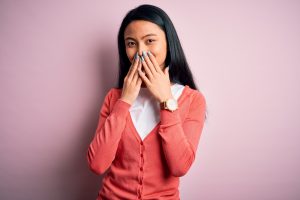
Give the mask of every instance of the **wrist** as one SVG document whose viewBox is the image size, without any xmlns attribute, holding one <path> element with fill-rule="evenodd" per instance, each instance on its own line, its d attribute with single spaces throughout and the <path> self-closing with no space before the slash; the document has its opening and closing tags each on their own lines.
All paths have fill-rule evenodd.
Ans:
<svg viewBox="0 0 300 200">
<path fill-rule="evenodd" d="M 167 96 L 162 97 L 159 99 L 159 103 L 161 103 L 167 101 L 169 99 L 173 98 L 173 99 L 175 98 L 171 95 L 167 95 Z"/>
<path fill-rule="evenodd" d="M 176 99 L 174 98 L 171 98 L 167 99 L 167 100 L 160 103 L 160 109 L 163 110 L 168 110 L 172 112 L 173 112 L 178 109 L 178 103 Z"/>
<path fill-rule="evenodd" d="M 121 97 L 119 99 L 131 105 L 132 105 L 132 101 L 129 100 L 125 98 Z"/>
</svg>

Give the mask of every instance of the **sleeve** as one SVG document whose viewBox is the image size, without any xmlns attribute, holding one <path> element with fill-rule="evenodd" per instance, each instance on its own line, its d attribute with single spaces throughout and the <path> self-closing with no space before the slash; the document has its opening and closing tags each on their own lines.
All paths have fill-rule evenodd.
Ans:
<svg viewBox="0 0 300 200">
<path fill-rule="evenodd" d="M 87 159 L 89 167 L 93 172 L 99 175 L 103 174 L 110 166 L 115 157 L 116 152 L 122 133 L 125 128 L 127 115 L 129 112 L 130 104 L 120 99 L 117 99 L 110 113 L 110 103 L 112 99 L 112 88 L 105 97 L 104 102 L 101 108 L 99 118 L 98 124 L 96 129 L 95 134 L 90 144 L 87 151 Z"/>
<path fill-rule="evenodd" d="M 205 118 L 206 102 L 204 96 L 198 91 L 194 96 L 190 106 L 188 114 L 184 122 L 182 122 L 179 114 L 179 110 L 172 112 L 165 110 L 160 111 L 161 120 L 161 124 L 159 129 L 159 133 L 162 139 L 162 145 L 167 164 L 170 171 L 173 176 L 179 177 L 185 175 L 191 166 L 194 161 L 197 148 L 204 124 Z"/>
</svg>

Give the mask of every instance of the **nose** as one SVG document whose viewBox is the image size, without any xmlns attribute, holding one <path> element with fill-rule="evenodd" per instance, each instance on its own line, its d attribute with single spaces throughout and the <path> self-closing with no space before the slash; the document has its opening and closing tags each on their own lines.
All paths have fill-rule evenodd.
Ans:
<svg viewBox="0 0 300 200">
<path fill-rule="evenodd" d="M 144 50 L 142 49 L 138 51 L 139 56 L 140 56 L 144 55 L 141 53 L 146 50 Z"/>
<path fill-rule="evenodd" d="M 139 56 L 142 56 L 142 52 L 145 51 L 146 53 L 148 49 L 144 46 L 139 46 L 138 52 Z"/>
</svg>

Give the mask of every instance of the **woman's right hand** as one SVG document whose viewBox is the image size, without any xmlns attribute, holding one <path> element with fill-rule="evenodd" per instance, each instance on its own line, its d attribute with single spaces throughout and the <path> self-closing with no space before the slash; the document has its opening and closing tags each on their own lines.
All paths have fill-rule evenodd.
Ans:
<svg viewBox="0 0 300 200">
<path fill-rule="evenodd" d="M 139 57 L 137 53 L 135 57 L 135 58 L 125 78 L 124 79 L 123 87 L 121 97 L 120 99 L 130 104 L 132 104 L 137 97 L 139 93 L 140 88 L 142 83 L 142 80 L 138 73 L 138 68 L 141 68 L 141 62 Z"/>
</svg>

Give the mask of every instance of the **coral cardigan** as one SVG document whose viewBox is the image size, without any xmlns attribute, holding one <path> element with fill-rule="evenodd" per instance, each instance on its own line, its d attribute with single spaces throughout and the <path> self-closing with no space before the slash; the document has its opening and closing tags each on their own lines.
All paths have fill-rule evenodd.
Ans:
<svg viewBox="0 0 300 200">
<path fill-rule="evenodd" d="M 129 113 L 133 122 L 134 126 L 142 140 L 147 136 L 150 132 L 160 121 L 160 106 L 158 101 L 156 100 L 147 87 L 141 87 L 139 93 L 137 97 L 131 106 L 129 110 Z M 172 85 L 171 86 L 171 92 L 173 97 L 177 100 L 178 98 L 181 94 L 185 86 L 180 84 L 176 83 Z"/>
<path fill-rule="evenodd" d="M 173 112 L 166 110 L 160 110 L 160 121 L 146 137 L 142 141 L 134 126 L 129 113 L 130 104 L 120 99 L 122 91 L 121 89 L 113 88 L 107 93 L 100 111 L 98 125 L 94 136 L 87 150 L 87 159 L 89 168 L 95 173 L 99 175 L 106 173 L 103 179 L 102 187 L 98 194 L 97 200 L 146 199 L 173 200 L 180 199 L 179 190 L 179 177 L 185 175 L 194 161 L 197 148 L 204 123 L 205 118 L 206 102 L 202 93 L 185 85 L 181 95 L 178 100 L 178 104 L 179 108 Z"/>
</svg>

